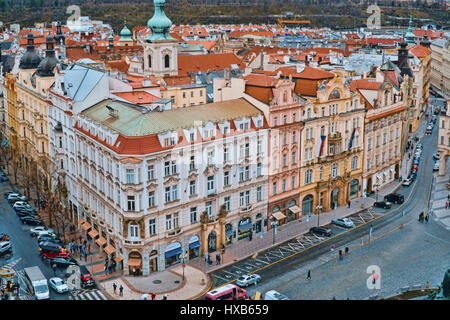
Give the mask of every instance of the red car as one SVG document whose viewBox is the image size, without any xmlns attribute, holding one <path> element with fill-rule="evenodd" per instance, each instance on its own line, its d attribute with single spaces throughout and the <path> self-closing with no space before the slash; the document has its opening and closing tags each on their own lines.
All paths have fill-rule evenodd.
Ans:
<svg viewBox="0 0 450 320">
<path fill-rule="evenodd" d="M 56 244 L 49 242 L 42 242 L 39 249 L 41 258 L 45 259 L 49 259 L 57 257 L 69 257 L 71 256 L 70 252 L 66 249 Z"/>
</svg>

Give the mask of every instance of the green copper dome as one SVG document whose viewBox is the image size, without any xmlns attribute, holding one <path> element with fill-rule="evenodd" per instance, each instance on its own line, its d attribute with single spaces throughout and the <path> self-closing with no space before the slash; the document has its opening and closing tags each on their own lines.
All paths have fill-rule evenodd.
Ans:
<svg viewBox="0 0 450 320">
<path fill-rule="evenodd" d="M 169 35 L 169 31 L 172 25 L 172 21 L 167 17 L 164 11 L 165 0 L 154 0 L 155 11 L 153 17 L 146 23 L 153 33 L 145 39 L 149 42 L 169 40 L 175 40 Z"/>
<path fill-rule="evenodd" d="M 121 31 L 120 33 L 120 37 L 119 41 L 132 41 L 132 36 L 131 38 L 132 33 L 131 32 L 127 27 L 126 24 Z"/>
</svg>

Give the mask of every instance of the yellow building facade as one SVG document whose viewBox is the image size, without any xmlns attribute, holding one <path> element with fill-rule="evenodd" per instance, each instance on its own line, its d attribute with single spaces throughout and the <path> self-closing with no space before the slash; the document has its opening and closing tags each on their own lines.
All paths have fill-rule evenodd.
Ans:
<svg viewBox="0 0 450 320">
<path fill-rule="evenodd" d="M 361 185 L 363 162 L 363 156 L 362 149 L 364 129 L 364 107 L 360 102 L 360 95 L 350 90 L 343 77 L 337 76 L 325 85 L 320 85 L 317 93 L 317 97 L 309 98 L 304 107 L 303 114 L 304 127 L 301 138 L 303 147 L 301 159 L 302 164 L 300 172 L 300 197 L 299 201 L 303 215 L 328 211 L 347 204 L 351 199 L 361 196 Z"/>
</svg>

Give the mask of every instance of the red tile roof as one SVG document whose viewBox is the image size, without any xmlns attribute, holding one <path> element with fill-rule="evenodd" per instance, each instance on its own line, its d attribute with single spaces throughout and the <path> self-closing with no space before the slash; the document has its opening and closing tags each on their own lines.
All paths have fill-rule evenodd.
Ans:
<svg viewBox="0 0 450 320">
<path fill-rule="evenodd" d="M 109 70 L 117 70 L 124 73 L 128 72 L 129 66 L 125 61 L 121 60 L 117 60 L 113 61 L 106 61 L 105 63 Z"/>
<path fill-rule="evenodd" d="M 276 78 L 269 76 L 265 74 L 250 74 L 246 76 L 245 75 L 244 80 L 246 80 L 246 85 L 250 86 L 269 87 L 275 87 L 277 84 L 279 80 Z"/>
<path fill-rule="evenodd" d="M 418 58 L 424 58 L 430 55 L 432 50 L 422 45 L 418 45 L 414 47 L 410 49 L 409 48 L 409 52 Z"/>
<path fill-rule="evenodd" d="M 113 94 L 131 103 L 138 104 L 148 104 L 153 102 L 159 99 L 158 97 L 149 93 L 145 91 L 133 91 L 129 92 L 123 92 L 115 93 Z"/>
<path fill-rule="evenodd" d="M 374 80 L 368 79 L 357 79 L 359 80 L 354 80 L 350 82 L 350 89 L 353 91 L 357 90 L 355 89 L 372 90 L 379 90 L 382 84 L 382 82 L 372 81 Z"/>
<path fill-rule="evenodd" d="M 321 69 L 305 66 L 304 70 L 302 72 L 298 73 L 297 74 L 297 69 L 294 67 L 282 67 L 277 69 L 276 71 L 280 71 L 283 73 L 280 75 L 287 77 L 290 75 L 294 78 L 300 79 L 319 80 L 330 79 L 334 78 L 334 74 Z"/>
<path fill-rule="evenodd" d="M 231 70 L 232 69 L 231 65 L 233 64 L 237 65 L 240 69 L 244 69 L 245 67 L 244 63 L 233 53 L 225 53 L 223 54 L 216 54 L 196 55 L 192 55 L 178 56 L 178 63 L 179 75 L 184 75 L 190 72 L 197 72 L 218 71 L 223 70 L 227 68 Z"/>
</svg>

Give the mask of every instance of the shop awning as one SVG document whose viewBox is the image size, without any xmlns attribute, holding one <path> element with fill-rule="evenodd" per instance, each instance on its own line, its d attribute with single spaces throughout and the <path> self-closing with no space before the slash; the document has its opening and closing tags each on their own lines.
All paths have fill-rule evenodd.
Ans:
<svg viewBox="0 0 450 320">
<path fill-rule="evenodd" d="M 141 265 L 141 260 L 142 262 L 141 258 L 131 258 L 129 259 L 128 260 L 128 266 L 135 267 L 140 267 Z"/>
<path fill-rule="evenodd" d="M 78 221 L 78 224 L 81 225 L 85 223 L 86 221 L 83 219 L 82 219 Z"/>
<path fill-rule="evenodd" d="M 293 207 L 289 207 L 289 210 L 295 214 L 299 213 L 300 212 L 300 208 L 297 206 L 291 206 Z"/>
<path fill-rule="evenodd" d="M 104 248 L 103 249 L 106 254 L 110 255 L 116 252 L 116 249 L 111 244 L 109 245 Z"/>
<path fill-rule="evenodd" d="M 89 222 L 85 222 L 82 226 L 81 224 L 81 228 L 85 231 L 89 230 L 91 228 L 91 224 Z"/>
<path fill-rule="evenodd" d="M 101 237 L 95 241 L 100 247 L 103 247 L 107 242 L 107 240 L 105 238 Z"/>
<path fill-rule="evenodd" d="M 89 233 L 88 231 L 88 235 L 92 238 L 94 238 L 99 235 L 99 233 L 96 229 L 92 229 Z"/>
<path fill-rule="evenodd" d="M 238 228 L 239 232 L 243 232 L 253 228 L 253 224 L 250 222 L 239 226 Z"/>
<path fill-rule="evenodd" d="M 200 242 L 198 241 L 194 241 L 196 242 L 189 243 L 189 249 L 194 249 L 200 247 Z"/>
<path fill-rule="evenodd" d="M 165 258 L 169 258 L 182 253 L 182 249 L 183 248 L 179 247 L 178 248 L 165 252 Z"/>
<path fill-rule="evenodd" d="M 114 262 L 115 261 L 118 263 L 123 260 L 123 257 L 119 256 L 118 256 L 114 258 Z"/>
<path fill-rule="evenodd" d="M 272 213 L 272 216 L 276 218 L 274 219 L 280 220 L 286 218 L 286 217 L 283 213 L 279 212 L 274 212 L 276 213 Z"/>
</svg>

